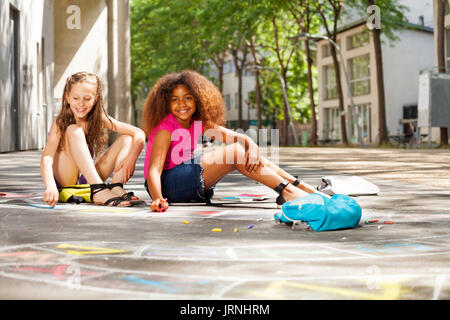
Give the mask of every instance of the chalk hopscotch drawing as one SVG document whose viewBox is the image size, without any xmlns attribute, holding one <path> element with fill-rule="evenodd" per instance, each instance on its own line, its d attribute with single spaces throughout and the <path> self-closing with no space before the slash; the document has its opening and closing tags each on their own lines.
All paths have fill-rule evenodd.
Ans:
<svg viewBox="0 0 450 320">
<path fill-rule="evenodd" d="M 330 261 L 334 259 L 382 259 L 384 254 L 402 254 L 405 248 L 416 254 L 432 252 L 432 246 L 416 244 L 412 246 L 401 243 L 368 244 L 363 242 L 363 253 L 356 249 L 341 249 L 326 245 L 297 245 L 286 248 L 282 245 L 254 245 L 230 247 L 195 246 L 179 248 L 175 247 L 116 242 L 92 242 L 66 243 L 54 242 L 0 248 L 0 276 L 23 280 L 50 283 L 76 290 L 82 289 L 125 294 L 129 296 L 150 297 L 149 294 L 157 297 L 242 298 L 254 296 L 268 298 L 281 299 L 307 292 L 318 298 L 332 294 L 337 298 L 354 299 L 400 299 L 408 290 L 401 284 L 382 277 L 379 269 L 368 269 L 358 277 L 342 277 L 337 280 L 317 277 L 315 281 L 309 277 L 300 276 L 294 272 L 292 276 L 286 269 L 281 273 L 274 272 L 272 276 L 256 279 L 252 276 L 231 277 L 225 274 L 219 276 L 216 272 L 208 273 L 196 273 L 195 263 L 209 263 L 209 261 L 225 261 L 238 270 L 241 264 L 258 261 L 279 261 L 283 259 L 290 263 L 304 263 Z M 193 269 L 183 273 L 162 269 L 155 270 L 154 266 L 160 266 L 152 259 L 188 261 Z M 444 291 L 446 278 L 441 277 L 436 283 L 434 297 L 445 297 Z M 346 288 L 349 281 L 362 283 L 360 287 L 350 289 Z M 372 250 L 381 249 L 388 251 L 376 252 L 380 254 L 371 256 Z M 336 252 L 336 248 L 341 255 L 330 257 L 330 252 Z M 284 279 L 291 276 L 290 282 Z M 134 267 L 130 269 L 130 261 Z M 431 279 L 436 276 L 430 274 Z"/>
</svg>

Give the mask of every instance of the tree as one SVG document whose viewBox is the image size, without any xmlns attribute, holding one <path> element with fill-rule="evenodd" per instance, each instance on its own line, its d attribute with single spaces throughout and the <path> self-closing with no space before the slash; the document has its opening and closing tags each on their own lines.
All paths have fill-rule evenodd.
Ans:
<svg viewBox="0 0 450 320">
<path fill-rule="evenodd" d="M 329 38 L 335 42 L 337 41 L 337 35 L 338 31 L 337 26 L 342 13 L 343 2 L 338 0 L 328 0 L 324 3 L 316 1 L 315 5 L 316 9 L 320 16 L 327 35 Z M 344 106 L 342 85 L 340 68 L 337 56 L 337 52 L 335 47 L 331 45 L 331 54 L 333 62 L 337 88 L 339 105 L 340 117 L 341 141 L 344 145 L 348 145 L 348 140 L 345 114 L 346 114 Z M 346 63 L 343 60 L 342 63 Z"/>
<path fill-rule="evenodd" d="M 445 10 L 446 0 L 437 0 L 437 26 L 436 30 L 437 34 L 437 53 L 438 73 L 446 73 L 445 52 Z M 440 146 L 444 146 L 448 145 L 448 131 L 447 127 L 440 127 Z"/>
<path fill-rule="evenodd" d="M 305 53 L 307 62 L 307 74 L 310 104 L 311 114 L 312 134 L 311 141 L 313 145 L 317 145 L 318 141 L 317 128 L 317 124 L 316 107 L 314 95 L 313 77 L 312 72 L 313 62 L 309 39 L 305 39 L 304 42 Z M 312 20 L 314 16 L 311 10 L 311 3 L 314 1 L 308 0 L 298 0 L 288 4 L 289 10 L 296 21 L 298 25 L 300 30 L 305 33 L 310 33 L 312 28 Z"/>
</svg>

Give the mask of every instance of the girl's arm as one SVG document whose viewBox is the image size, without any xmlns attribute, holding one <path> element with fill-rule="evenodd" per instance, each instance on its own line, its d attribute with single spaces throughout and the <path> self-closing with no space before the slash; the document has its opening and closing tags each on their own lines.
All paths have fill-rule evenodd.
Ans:
<svg viewBox="0 0 450 320">
<path fill-rule="evenodd" d="M 134 173 L 136 162 L 145 144 L 145 134 L 141 129 L 134 126 L 114 119 L 103 114 L 103 122 L 104 126 L 110 130 L 124 135 L 128 135 L 132 137 L 132 143 L 131 148 L 127 157 L 119 164 L 115 170 L 115 173 L 123 168 L 123 173 L 124 181 L 121 182 L 125 184 L 130 178 Z"/>
<path fill-rule="evenodd" d="M 53 163 L 61 137 L 61 133 L 57 127 L 56 122 L 54 122 L 51 127 L 46 145 L 42 153 L 40 166 L 41 176 L 45 185 L 46 189 L 43 199 L 46 202 L 52 207 L 56 204 L 58 200 L 59 194 L 54 177 L 53 170 Z"/>
<path fill-rule="evenodd" d="M 259 146 L 248 136 L 244 134 L 233 131 L 222 126 L 216 126 L 215 128 L 209 129 L 204 132 L 204 135 L 210 138 L 213 137 L 218 140 L 226 144 L 236 143 L 240 143 L 245 149 L 245 166 L 246 170 L 250 173 L 255 170 L 260 166 L 264 166 L 261 160 L 260 150 Z"/>
<path fill-rule="evenodd" d="M 152 211 L 157 211 L 166 210 L 168 207 L 167 201 L 163 198 L 161 188 L 161 173 L 162 173 L 167 153 L 171 143 L 171 135 L 169 131 L 165 130 L 160 130 L 155 136 L 153 143 L 152 148 L 149 164 L 147 180 L 147 185 L 152 199 L 152 203 L 150 207 Z"/>
</svg>

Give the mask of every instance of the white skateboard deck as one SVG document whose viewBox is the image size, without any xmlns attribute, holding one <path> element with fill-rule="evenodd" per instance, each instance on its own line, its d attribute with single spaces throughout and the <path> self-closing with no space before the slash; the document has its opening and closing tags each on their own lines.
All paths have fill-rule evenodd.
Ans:
<svg viewBox="0 0 450 320">
<path fill-rule="evenodd" d="M 379 193 L 379 188 L 374 184 L 358 176 L 322 176 L 322 182 L 319 187 L 319 191 L 331 195 L 336 194 L 340 194 L 356 196 L 361 195 L 375 195 Z"/>
</svg>

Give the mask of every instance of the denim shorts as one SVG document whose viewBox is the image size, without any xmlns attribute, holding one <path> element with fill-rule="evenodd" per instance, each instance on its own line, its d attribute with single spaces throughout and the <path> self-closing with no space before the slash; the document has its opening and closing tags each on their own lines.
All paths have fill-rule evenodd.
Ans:
<svg viewBox="0 0 450 320">
<path fill-rule="evenodd" d="M 162 196 L 167 199 L 169 203 L 205 202 L 205 203 L 210 204 L 214 193 L 214 186 L 206 191 L 204 188 L 204 181 L 202 175 L 203 169 L 198 159 L 191 159 L 172 168 L 167 170 L 163 170 L 161 177 Z M 145 180 L 145 187 L 148 193 L 150 194 L 147 183 Z"/>
</svg>

